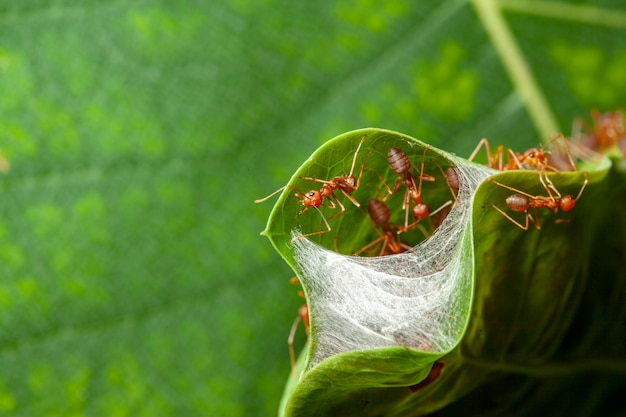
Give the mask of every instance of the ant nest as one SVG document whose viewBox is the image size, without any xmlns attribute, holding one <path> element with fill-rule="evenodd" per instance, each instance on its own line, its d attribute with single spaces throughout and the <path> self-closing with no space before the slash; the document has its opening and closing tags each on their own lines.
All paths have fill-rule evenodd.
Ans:
<svg viewBox="0 0 626 417">
<path fill-rule="evenodd" d="M 446 155 L 456 166 L 459 182 L 457 200 L 446 218 L 430 237 L 408 251 L 394 255 L 374 257 L 346 256 L 327 249 L 305 238 L 295 240 L 293 244 L 298 275 L 307 292 L 310 313 L 315 330 L 309 354 L 307 370 L 330 356 L 351 351 L 400 346 L 404 346 L 435 353 L 448 351 L 456 345 L 462 334 L 471 302 L 473 266 L 472 257 L 473 248 L 470 231 L 473 194 L 478 185 L 494 171 L 488 168 L 463 161 L 451 155 Z M 294 237 L 299 235 L 299 231 L 291 231 Z"/>
</svg>

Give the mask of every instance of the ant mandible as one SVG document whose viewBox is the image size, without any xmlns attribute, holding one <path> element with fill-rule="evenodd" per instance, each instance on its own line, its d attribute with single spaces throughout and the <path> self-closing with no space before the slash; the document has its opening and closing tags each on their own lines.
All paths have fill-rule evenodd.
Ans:
<svg viewBox="0 0 626 417">
<path fill-rule="evenodd" d="M 522 230 L 528 230 L 530 221 L 538 231 L 541 227 L 537 213 L 537 208 L 545 208 L 556 214 L 560 210 L 563 212 L 568 212 L 574 209 L 576 204 L 588 182 L 587 175 L 584 174 L 585 179 L 576 197 L 569 195 L 562 196 L 554 186 L 548 187 L 542 180 L 542 184 L 548 193 L 548 196 L 534 196 L 512 187 L 498 182 L 489 177 L 488 180 L 497 185 L 515 192 L 505 199 L 507 207 L 514 212 L 525 213 L 525 222 L 523 225 L 499 208 L 492 204 L 492 207 Z M 535 217 L 532 216 L 529 211 L 532 207 Z M 557 193 L 552 195 L 550 188 Z"/>
</svg>

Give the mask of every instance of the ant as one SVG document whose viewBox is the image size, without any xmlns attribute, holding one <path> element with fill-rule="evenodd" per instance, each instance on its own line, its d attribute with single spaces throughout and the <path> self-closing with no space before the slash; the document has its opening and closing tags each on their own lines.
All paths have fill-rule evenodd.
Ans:
<svg viewBox="0 0 626 417">
<path fill-rule="evenodd" d="M 563 134 L 559 134 L 547 142 L 545 146 L 551 146 L 552 151 L 547 151 L 543 145 L 538 148 L 533 148 L 529 149 L 522 154 L 515 153 L 519 165 L 524 169 L 532 169 L 544 173 L 547 179 L 547 172 L 574 171 L 578 171 L 574 162 L 569 148 L 570 146 L 567 140 Z M 560 140 L 561 146 L 556 149 L 554 145 Z"/>
<path fill-rule="evenodd" d="M 523 225 L 507 214 L 501 209 L 492 204 L 495 209 L 521 229 L 526 231 L 529 227 L 529 221 L 533 224 L 537 230 L 541 229 L 537 212 L 537 208 L 545 208 L 556 214 L 560 210 L 565 213 L 573 210 L 577 201 L 580 197 L 588 182 L 587 175 L 585 174 L 585 179 L 575 199 L 572 195 L 561 196 L 551 182 L 547 186 L 542 180 L 542 184 L 548 193 L 548 196 L 534 196 L 512 187 L 498 182 L 489 177 L 488 180 L 497 185 L 516 192 L 505 199 L 507 207 L 514 212 L 525 213 L 525 224 Z M 533 217 L 528 211 L 532 207 L 535 217 Z M 551 189 L 556 193 L 552 194 Z"/>
<path fill-rule="evenodd" d="M 553 167 L 549 152 L 542 145 L 538 148 L 530 148 L 521 154 L 509 148 L 507 151 L 507 162 L 505 166 L 503 159 L 504 149 L 502 145 L 498 146 L 494 154 L 491 154 L 489 142 L 485 137 L 478 144 L 468 159 L 471 162 L 483 146 L 487 154 L 487 167 L 501 171 L 526 169 L 535 170 L 541 172 L 559 172 L 559 168 Z M 558 140 L 562 140 L 569 165 L 568 170 L 576 171 L 576 167 L 571 156 L 566 138 L 561 134 L 549 141 L 545 146 L 550 145 Z M 559 158 L 564 158 L 559 153 Z"/>
<path fill-rule="evenodd" d="M 591 113 L 594 125 L 594 128 L 591 134 L 597 147 L 600 149 L 608 148 L 626 139 L 626 124 L 623 113 L 620 111 L 601 113 L 594 109 Z"/>
<path fill-rule="evenodd" d="M 619 110 L 611 112 L 601 113 L 597 110 L 590 111 L 593 122 L 593 127 L 589 126 L 580 119 L 575 120 L 572 130 L 573 138 L 583 151 L 582 153 L 589 153 L 593 154 L 604 150 L 616 145 L 626 156 L 626 121 L 623 112 Z M 587 134 L 581 133 L 584 124 Z"/>
<path fill-rule="evenodd" d="M 402 208 L 405 210 L 405 230 L 408 226 L 409 198 L 413 201 L 414 205 L 412 209 L 412 213 L 415 218 L 419 220 L 427 218 L 430 213 L 430 209 L 428 205 L 422 202 L 422 186 L 423 180 L 430 181 L 434 181 L 434 177 L 424 173 L 425 156 L 429 146 L 425 146 L 420 170 L 418 186 L 415 183 L 415 178 L 411 172 L 411 164 L 406 154 L 398 148 L 393 147 L 389 149 L 387 157 L 389 163 L 392 169 L 398 176 L 395 181 L 393 189 L 387 188 L 389 192 L 383 199 L 384 202 L 404 184 L 407 187 L 404 195 Z"/>
<path fill-rule="evenodd" d="M 358 145 L 353 157 L 352 165 L 349 173 L 338 176 L 336 176 L 330 180 L 323 180 L 311 177 L 299 177 L 302 179 L 321 183 L 323 184 L 320 190 L 321 195 L 329 199 L 333 198 L 338 204 L 341 210 L 336 216 L 344 212 L 345 208 L 333 193 L 337 189 L 357 207 L 360 207 L 360 203 L 351 194 L 359 188 L 361 179 L 365 164 L 365 161 L 362 163 L 358 178 L 355 179 L 353 174 L 356 163 L 357 156 L 363 143 L 366 139 L 368 135 L 364 135 Z"/>
<path fill-rule="evenodd" d="M 353 203 L 356 207 L 360 207 L 360 204 L 351 194 L 359 188 L 362 175 L 364 168 L 365 160 L 361 166 L 358 178 L 355 179 L 353 174 L 356 163 L 357 156 L 363 143 L 368 136 L 364 134 L 354 154 L 351 168 L 349 174 L 337 176 L 330 180 L 323 180 L 311 177 L 300 177 L 300 179 L 323 183 L 322 187 L 318 190 L 311 190 L 304 194 L 299 191 L 294 187 L 289 185 L 285 185 L 262 199 L 255 200 L 255 203 L 261 203 L 272 197 L 287 188 L 293 189 L 297 193 L 293 194 L 300 200 L 299 203 L 305 207 L 298 214 L 302 214 L 310 208 L 316 209 L 323 218 L 326 229 L 315 232 L 300 235 L 293 238 L 292 242 L 298 239 L 305 237 L 326 233 L 332 230 L 328 222 L 328 220 L 342 214 L 346 209 L 334 193 L 337 189 Z M 318 207 L 325 206 L 334 210 L 338 205 L 340 210 L 328 219 L 324 215 Z M 324 198 L 328 200 L 329 204 L 323 204 Z"/>
<path fill-rule="evenodd" d="M 308 337 L 310 333 L 310 324 L 308 307 L 306 303 L 299 307 L 298 311 L 298 315 L 294 321 L 291 328 L 288 339 L 288 343 L 290 359 L 291 366 L 294 377 L 297 377 L 296 370 L 296 363 L 294 347 L 294 343 L 295 333 L 300 322 L 302 322 L 307 336 Z M 290 279 L 290 283 L 295 284 L 299 284 L 299 279 L 295 276 Z M 302 289 L 297 293 L 303 298 L 305 298 Z"/>
<path fill-rule="evenodd" d="M 382 240 L 383 244 L 379 253 L 378 256 L 382 256 L 390 254 L 399 254 L 412 248 L 398 239 L 392 229 L 395 227 L 390 222 L 391 214 L 389 209 L 386 204 L 382 201 L 373 198 L 368 200 L 368 212 L 372 221 L 383 229 L 382 234 L 378 229 L 374 228 L 374 229 L 379 236 L 379 238 L 368 244 L 353 254 L 358 255 L 376 245 Z"/>
<path fill-rule="evenodd" d="M 445 172 L 439 163 L 434 159 L 430 159 L 438 168 L 444 177 L 453 197 L 454 201 L 456 201 L 458 192 L 460 188 L 459 169 L 455 166 L 451 166 L 447 168 Z"/>
<path fill-rule="evenodd" d="M 453 191 L 453 196 L 456 201 L 456 195 L 455 191 L 458 192 L 460 188 L 460 183 L 458 171 L 457 167 L 451 167 L 447 168 L 445 173 L 442 172 L 450 189 Z"/>
<path fill-rule="evenodd" d="M 515 154 L 510 148 L 507 155 L 507 163 L 506 168 L 503 164 L 503 157 L 504 147 L 500 144 L 493 155 L 491 152 L 490 144 L 487 138 L 482 138 L 469 157 L 468 161 L 473 161 L 481 148 L 484 147 L 487 157 L 487 162 L 486 166 L 490 168 L 500 170 L 517 169 L 521 169 L 521 167 L 512 163 L 512 160 L 516 160 Z"/>
<path fill-rule="evenodd" d="M 310 208 L 314 208 L 319 213 L 323 220 L 326 227 L 326 229 L 297 236 L 292 239 L 292 242 L 298 239 L 305 237 L 326 233 L 331 231 L 331 227 L 323 213 L 319 208 L 321 206 L 325 206 L 334 209 L 336 206 L 333 201 L 329 198 L 330 205 L 324 204 L 323 201 L 323 196 L 321 192 L 316 190 L 311 190 L 304 194 L 302 193 L 294 187 L 289 185 L 285 185 L 268 196 L 261 199 L 255 200 L 255 203 L 260 203 L 265 201 L 286 188 L 289 188 L 295 191 L 294 196 L 299 199 L 298 204 L 305 206 L 298 214 L 302 214 Z"/>
<path fill-rule="evenodd" d="M 422 220 L 428 217 L 432 232 L 433 231 L 440 226 L 449 213 L 452 208 L 448 207 L 454 203 L 451 199 L 432 212 L 428 209 L 426 216 L 417 216 L 414 211 L 415 222 L 407 225 L 399 230 L 398 234 L 402 233 L 413 228 Z M 460 185 L 459 172 L 457 167 L 453 166 L 448 167 L 445 172 L 441 166 L 436 160 L 431 158 L 431 162 L 435 164 L 444 177 L 452 195 L 453 201 L 457 201 L 457 192 L 459 191 Z M 434 223 L 430 218 L 434 219 Z"/>
</svg>

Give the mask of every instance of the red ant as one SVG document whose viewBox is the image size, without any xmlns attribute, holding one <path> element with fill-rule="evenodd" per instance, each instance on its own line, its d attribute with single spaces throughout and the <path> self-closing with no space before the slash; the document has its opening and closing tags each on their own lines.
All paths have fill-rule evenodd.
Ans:
<svg viewBox="0 0 626 417">
<path fill-rule="evenodd" d="M 307 304 L 305 303 L 299 307 L 298 314 L 292 325 L 289 335 L 288 339 L 288 343 L 290 359 L 291 366 L 294 377 L 297 377 L 296 372 L 296 361 L 294 347 L 294 343 L 295 333 L 300 322 L 302 322 L 307 336 L 308 337 L 310 332 L 310 328 L 309 313 Z M 290 283 L 295 284 L 299 284 L 299 279 L 295 276 L 290 279 Z M 299 291 L 299 295 L 304 299 L 304 293 L 301 291 Z"/>
<path fill-rule="evenodd" d="M 334 202 L 329 198 L 330 205 L 323 204 L 323 196 L 320 191 L 315 190 L 311 190 L 304 194 L 297 190 L 296 188 L 286 184 L 285 186 L 274 192 L 268 196 L 261 199 L 255 200 L 255 203 L 260 203 L 265 201 L 286 188 L 289 188 L 295 191 L 294 196 L 300 200 L 297 202 L 305 207 L 298 214 L 302 214 L 310 208 L 313 208 L 318 211 L 323 220 L 327 230 L 322 230 L 301 235 L 293 238 L 292 241 L 305 237 L 326 233 L 331 231 L 331 228 L 326 218 L 319 208 L 321 206 L 325 206 L 332 209 L 336 208 Z"/>
<path fill-rule="evenodd" d="M 453 196 L 456 201 L 456 195 L 454 191 L 458 192 L 460 185 L 459 177 L 457 168 L 452 166 L 447 169 L 445 173 L 442 172 L 450 189 L 453 190 Z"/>
<path fill-rule="evenodd" d="M 370 199 L 368 202 L 368 212 L 372 221 L 383 229 L 382 234 L 375 227 L 374 230 L 379 234 L 379 238 L 368 244 L 353 255 L 358 255 L 376 245 L 382 240 L 383 244 L 379 253 L 378 256 L 382 256 L 388 254 L 398 254 L 410 249 L 410 246 L 400 241 L 396 238 L 396 234 L 392 229 L 393 227 L 390 222 L 391 212 L 384 202 L 376 199 Z"/>
<path fill-rule="evenodd" d="M 333 192 L 337 189 L 353 203 L 356 207 L 360 207 L 360 204 L 351 194 L 359 188 L 361 178 L 365 164 L 365 160 L 361 167 L 358 179 L 355 179 L 353 173 L 356 162 L 357 156 L 363 143 L 368 136 L 364 134 L 354 154 L 351 168 L 349 174 L 337 176 L 328 181 L 310 177 L 300 177 L 301 179 L 324 183 L 319 191 L 315 190 L 311 190 L 304 194 L 297 190 L 296 188 L 289 185 L 285 185 L 269 195 L 261 199 L 255 200 L 255 203 L 261 203 L 272 197 L 286 188 L 292 189 L 296 191 L 295 196 L 300 199 L 299 203 L 305 207 L 298 214 L 304 213 L 309 208 L 314 208 L 319 212 L 323 219 L 326 227 L 326 230 L 303 234 L 293 238 L 292 241 L 305 237 L 326 233 L 332 230 L 326 218 L 318 207 L 325 206 L 333 209 L 339 206 L 341 210 L 329 218 L 330 219 L 342 214 L 346 209 Z M 329 204 L 323 204 L 324 197 L 328 200 Z"/>
<path fill-rule="evenodd" d="M 545 208 L 556 214 L 560 210 L 563 212 L 568 212 L 574 209 L 575 204 L 580 197 L 588 182 L 587 177 L 585 173 L 585 179 L 575 199 L 572 195 L 562 196 L 550 181 L 548 187 L 542 180 L 542 184 L 548 193 L 548 196 L 534 196 L 512 187 L 498 182 L 489 177 L 488 180 L 497 185 L 516 192 L 505 199 L 506 204 L 509 209 L 515 212 L 525 213 L 525 224 L 523 225 L 515 220 L 501 209 L 492 204 L 495 209 L 521 229 L 527 231 L 529 226 L 529 221 L 532 222 L 537 230 L 541 229 L 537 212 L 537 208 Z M 535 215 L 535 218 L 528 212 L 531 207 Z M 552 194 L 550 190 L 551 188 L 556 194 Z"/>
<path fill-rule="evenodd" d="M 626 155 L 626 121 L 622 111 L 617 111 L 601 113 L 597 110 L 592 110 L 591 114 L 593 122 L 593 127 L 586 126 L 587 134 L 581 134 L 582 126 L 585 123 L 579 119 L 575 120 L 573 128 L 573 139 L 582 149 L 581 153 L 586 156 L 590 154 L 608 149 L 615 145 Z"/>
<path fill-rule="evenodd" d="M 321 195 L 329 199 L 333 198 L 337 202 L 340 207 L 341 211 L 338 215 L 345 211 L 344 207 L 334 194 L 334 190 L 338 190 L 357 207 L 360 207 L 360 203 L 351 194 L 359 188 L 365 162 L 365 160 L 361 166 L 360 172 L 358 178 L 355 179 L 353 173 L 356 163 L 357 156 L 363 143 L 366 139 L 368 135 L 364 135 L 361 140 L 354 154 L 351 168 L 349 174 L 345 174 L 338 176 L 336 176 L 330 180 L 323 180 L 311 177 L 299 177 L 302 179 L 322 183 L 323 184 L 320 190 Z"/>
<path fill-rule="evenodd" d="M 457 197 L 456 193 L 460 190 L 460 185 L 459 172 L 457 166 L 451 166 L 447 168 L 445 172 L 439 163 L 438 164 L 436 160 L 432 159 L 430 160 L 437 166 L 439 170 L 442 174 L 445 179 L 448 186 L 452 194 L 454 200 L 456 201 Z"/>
<path fill-rule="evenodd" d="M 487 138 L 481 139 L 476 147 L 471 154 L 467 160 L 471 162 L 476 156 L 481 148 L 484 147 L 487 155 L 487 162 L 486 166 L 493 169 L 503 170 L 514 169 L 521 169 L 521 167 L 512 164 L 511 160 L 516 160 L 515 155 L 512 150 L 509 149 L 507 157 L 507 164 L 506 168 L 503 164 L 503 156 L 504 149 L 502 145 L 498 146 L 494 154 L 492 154 L 489 142 Z"/>
<path fill-rule="evenodd" d="M 603 149 L 613 146 L 620 141 L 626 140 L 626 124 L 623 113 L 620 111 L 601 113 L 594 109 L 591 113 L 594 124 L 594 128 L 591 134 L 596 144 L 596 148 Z"/>
<path fill-rule="evenodd" d="M 454 202 L 450 200 L 445 203 L 431 213 L 429 207 L 422 203 L 428 210 L 425 217 L 421 215 L 419 216 L 413 213 L 416 220 L 414 223 L 406 225 L 404 228 L 399 229 L 398 234 L 402 233 L 413 228 L 422 220 L 426 218 L 433 218 L 435 222 L 429 221 L 433 231 L 439 227 L 450 211 L 449 206 Z M 457 198 L 456 192 L 457 193 L 460 187 L 459 173 L 458 168 L 451 166 L 445 172 L 439 163 L 435 159 L 431 159 L 431 162 L 435 164 L 444 177 L 455 202 Z M 433 177 L 428 176 L 434 181 Z M 423 228 L 419 228 L 424 232 Z M 428 235 L 424 233 L 426 237 Z"/>
<path fill-rule="evenodd" d="M 416 187 L 414 175 L 411 172 L 411 164 L 406 154 L 398 148 L 393 147 L 389 149 L 387 157 L 389 163 L 393 171 L 399 175 L 395 181 L 393 189 L 388 188 L 389 192 L 383 199 L 384 202 L 404 184 L 406 188 L 402 207 L 405 211 L 405 229 L 408 225 L 409 197 L 415 204 L 412 209 L 412 213 L 415 218 L 419 220 L 425 219 L 429 216 L 430 212 L 429 206 L 422 202 L 422 184 L 423 180 L 430 181 L 434 181 L 434 177 L 424 174 L 425 155 L 430 146 L 425 146 L 419 176 L 419 183 Z"/>
<path fill-rule="evenodd" d="M 545 150 L 544 145 L 537 148 L 531 148 L 527 150 L 522 154 L 515 152 L 509 148 L 507 151 L 507 162 L 504 166 L 503 157 L 504 149 L 502 145 L 498 146 L 494 154 L 491 154 L 489 142 L 485 137 L 479 143 L 470 156 L 468 160 L 472 161 L 482 147 L 484 147 L 487 154 L 487 167 L 502 171 L 528 169 L 544 172 L 560 172 L 557 168 L 552 165 L 549 151 Z M 549 141 L 546 145 L 550 145 L 560 139 L 563 141 L 563 145 L 569 162 L 569 170 L 575 171 L 576 168 L 571 156 L 567 142 L 563 135 L 559 135 Z"/>
</svg>

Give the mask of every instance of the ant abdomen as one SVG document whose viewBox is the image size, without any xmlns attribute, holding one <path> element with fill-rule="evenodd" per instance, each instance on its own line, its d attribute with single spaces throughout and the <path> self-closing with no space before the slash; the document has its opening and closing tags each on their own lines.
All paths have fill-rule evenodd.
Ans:
<svg viewBox="0 0 626 417">
<path fill-rule="evenodd" d="M 371 218 L 377 225 L 381 226 L 389 224 L 391 214 L 388 208 L 385 203 L 376 199 L 369 199 L 368 204 L 368 211 Z"/>
<path fill-rule="evenodd" d="M 447 183 L 451 189 L 456 190 L 458 191 L 460 187 L 458 173 L 457 169 L 454 167 L 449 167 L 446 171 L 445 177 Z"/>
<path fill-rule="evenodd" d="M 519 194 L 513 194 L 506 198 L 506 204 L 508 208 L 515 212 L 524 212 L 528 210 L 529 206 L 529 202 L 527 198 Z"/>
<path fill-rule="evenodd" d="M 399 148 L 391 147 L 388 152 L 387 158 L 392 170 L 398 174 L 402 175 L 410 171 L 410 162 L 406 154 L 401 150 Z"/>
</svg>

